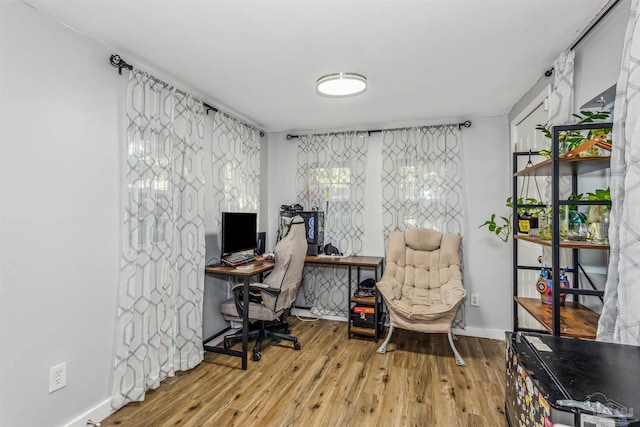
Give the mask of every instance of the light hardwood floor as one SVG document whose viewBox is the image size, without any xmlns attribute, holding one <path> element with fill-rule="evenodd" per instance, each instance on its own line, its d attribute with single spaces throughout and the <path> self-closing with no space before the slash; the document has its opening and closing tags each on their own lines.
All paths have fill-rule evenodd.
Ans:
<svg viewBox="0 0 640 427">
<path fill-rule="evenodd" d="M 240 359 L 224 355 L 207 353 L 204 362 L 192 370 L 165 380 L 158 389 L 148 392 L 145 401 L 130 403 L 103 421 L 101 426 L 306 426 L 401 426 L 481 426 L 494 427 L 506 425 L 504 413 L 504 342 L 500 341 L 460 336 L 456 344 L 468 367 L 457 367 L 445 334 L 423 334 L 396 329 L 384 356 L 375 352 L 379 344 L 367 339 L 347 339 L 347 323 L 332 321 L 302 322 L 291 316 L 292 333 L 299 338 L 303 349 L 296 351 L 286 342 L 267 345 L 262 349 L 262 361 L 249 363 L 247 372 L 240 369 Z"/>
</svg>

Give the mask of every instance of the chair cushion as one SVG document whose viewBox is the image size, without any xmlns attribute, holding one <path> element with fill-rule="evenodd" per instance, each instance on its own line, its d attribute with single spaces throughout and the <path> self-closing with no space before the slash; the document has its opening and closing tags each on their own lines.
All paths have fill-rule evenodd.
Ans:
<svg viewBox="0 0 640 427">
<path fill-rule="evenodd" d="M 258 304 L 249 302 L 249 318 L 252 320 L 258 320 L 269 321 L 277 319 L 282 312 L 274 312 L 262 304 Z M 221 311 L 226 320 L 242 320 L 237 310 L 234 298 L 230 298 L 221 304 Z"/>
<path fill-rule="evenodd" d="M 415 228 L 405 232 L 405 237 L 406 247 L 410 248 L 417 251 L 432 251 L 440 248 L 441 244 L 442 234 L 434 230 L 428 229 Z"/>
</svg>

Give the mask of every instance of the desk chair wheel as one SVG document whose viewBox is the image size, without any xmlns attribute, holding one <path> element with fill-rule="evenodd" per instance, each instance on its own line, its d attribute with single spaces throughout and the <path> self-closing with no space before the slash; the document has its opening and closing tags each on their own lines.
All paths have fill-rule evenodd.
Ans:
<svg viewBox="0 0 640 427">
<path fill-rule="evenodd" d="M 257 362 L 261 360 L 261 353 L 254 350 L 252 360 Z"/>
<path fill-rule="evenodd" d="M 223 345 L 226 350 L 229 350 L 231 347 L 231 341 L 226 339 L 223 341 Z"/>
<path fill-rule="evenodd" d="M 299 342 L 297 341 L 295 341 L 294 344 L 294 349 L 296 350 L 300 350 L 301 348 L 301 346 Z"/>
</svg>

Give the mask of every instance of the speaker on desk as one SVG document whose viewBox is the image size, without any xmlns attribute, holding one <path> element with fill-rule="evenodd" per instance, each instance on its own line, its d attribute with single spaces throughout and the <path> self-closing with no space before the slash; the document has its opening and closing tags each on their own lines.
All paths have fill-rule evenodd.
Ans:
<svg viewBox="0 0 640 427">
<path fill-rule="evenodd" d="M 258 236 L 256 246 L 256 252 L 259 256 L 265 253 L 266 241 L 266 232 L 258 232 Z"/>
</svg>

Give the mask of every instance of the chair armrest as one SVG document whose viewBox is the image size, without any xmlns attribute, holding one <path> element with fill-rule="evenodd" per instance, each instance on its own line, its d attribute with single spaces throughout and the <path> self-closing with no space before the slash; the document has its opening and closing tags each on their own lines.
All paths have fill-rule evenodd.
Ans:
<svg viewBox="0 0 640 427">
<path fill-rule="evenodd" d="M 263 283 L 253 283 L 249 285 L 249 291 L 259 292 L 266 292 L 272 295 L 277 296 L 281 291 L 280 289 L 271 287 Z M 237 284 L 232 289 L 234 295 L 242 296 L 242 292 L 244 288 L 244 284 Z"/>
</svg>

